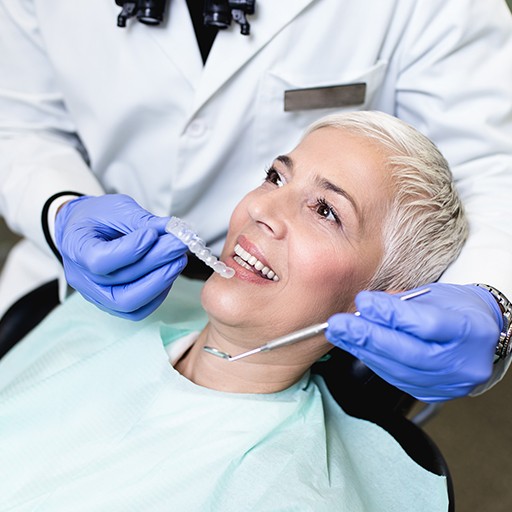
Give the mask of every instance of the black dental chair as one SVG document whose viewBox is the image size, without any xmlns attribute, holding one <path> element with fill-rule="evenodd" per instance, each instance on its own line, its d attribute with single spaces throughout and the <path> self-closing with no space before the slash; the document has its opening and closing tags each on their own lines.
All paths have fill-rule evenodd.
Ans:
<svg viewBox="0 0 512 512">
<path fill-rule="evenodd" d="M 448 512 L 454 512 L 454 494 L 452 480 L 446 461 L 437 446 L 421 428 L 407 417 L 416 402 L 414 398 L 384 381 L 357 359 L 342 350 L 335 348 L 330 352 L 328 360 L 316 363 L 311 370 L 323 377 L 331 393 L 341 407 L 350 415 L 371 421 L 381 426 L 395 438 L 410 457 L 423 467 L 433 473 L 446 477 L 450 507 Z M 57 281 L 52 281 L 36 289 L 15 303 L 6 313 L 0 323 L 0 359 L 25 335 L 43 319 L 58 303 L 58 288 Z M 193 278 L 205 278 L 204 270 L 189 264 L 186 276 Z M 188 258 L 192 262 L 196 258 Z"/>
<path fill-rule="evenodd" d="M 53 309 L 58 305 L 58 283 L 56 280 L 47 283 L 34 290 L 20 299 L 9 308 L 0 322 L 0 358 L 4 356 L 7 352 L 43 319 Z"/>
</svg>

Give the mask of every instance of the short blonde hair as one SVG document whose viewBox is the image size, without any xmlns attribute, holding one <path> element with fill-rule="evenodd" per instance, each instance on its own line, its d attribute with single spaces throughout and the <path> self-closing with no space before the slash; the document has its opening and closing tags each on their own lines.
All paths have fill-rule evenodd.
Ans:
<svg viewBox="0 0 512 512">
<path fill-rule="evenodd" d="M 425 136 L 408 124 L 390 115 L 375 111 L 357 111 L 327 116 L 312 124 L 307 130 L 304 136 L 323 127 L 330 127 L 345 130 L 352 134 L 370 139 L 385 150 L 388 155 L 386 165 L 396 186 L 396 192 L 383 228 L 384 255 L 376 272 L 366 287 L 373 290 L 405 290 L 438 280 L 449 264 L 456 259 L 468 235 L 468 225 L 462 204 L 455 187 L 448 163 L 435 145 Z"/>
</svg>

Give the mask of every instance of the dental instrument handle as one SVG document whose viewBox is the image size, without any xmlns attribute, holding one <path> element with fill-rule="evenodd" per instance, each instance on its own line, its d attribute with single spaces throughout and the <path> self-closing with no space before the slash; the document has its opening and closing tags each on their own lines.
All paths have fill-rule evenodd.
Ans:
<svg viewBox="0 0 512 512">
<path fill-rule="evenodd" d="M 319 334 L 325 331 L 328 327 L 328 323 L 324 322 L 307 327 L 296 331 L 287 335 L 282 336 L 275 339 L 269 342 L 262 347 L 261 346 L 261 351 L 268 351 L 284 346 L 288 345 L 310 338 Z"/>
<path fill-rule="evenodd" d="M 325 331 L 329 325 L 325 321 L 324 323 L 316 324 L 277 338 L 264 345 L 243 353 L 236 356 L 230 356 L 226 354 L 226 358 L 231 362 L 259 353 L 273 350 L 274 349 L 295 343 L 315 336 Z M 206 348 L 208 352 L 212 353 L 210 346 Z"/>
<path fill-rule="evenodd" d="M 228 361 L 233 362 L 255 354 L 272 350 L 284 346 L 296 343 L 319 334 L 326 330 L 328 326 L 328 322 L 316 324 L 277 338 L 261 346 L 235 356 L 232 356 L 215 348 L 207 346 L 203 347 L 204 350 L 213 355 L 223 358 Z M 430 292 L 430 288 L 424 288 L 407 294 L 400 297 L 400 301 L 406 301 Z M 360 316 L 360 312 L 356 311 L 353 315 Z"/>
<path fill-rule="evenodd" d="M 259 353 L 273 350 L 277 348 L 293 344 L 317 335 L 325 331 L 328 326 L 328 322 L 317 324 L 301 329 L 289 334 L 277 338 L 259 347 L 235 356 L 230 356 L 226 354 L 225 358 L 231 362 Z M 206 348 L 208 352 L 212 353 L 210 346 Z"/>
<path fill-rule="evenodd" d="M 277 338 L 260 347 L 260 352 L 273 350 L 273 349 L 292 344 L 309 338 L 317 335 L 325 331 L 328 326 L 328 322 L 324 322 L 307 327 Z M 430 288 L 425 288 L 402 296 L 401 295 L 400 300 L 405 301 L 415 298 L 429 292 Z M 357 311 L 354 314 L 359 317 L 361 312 Z"/>
</svg>

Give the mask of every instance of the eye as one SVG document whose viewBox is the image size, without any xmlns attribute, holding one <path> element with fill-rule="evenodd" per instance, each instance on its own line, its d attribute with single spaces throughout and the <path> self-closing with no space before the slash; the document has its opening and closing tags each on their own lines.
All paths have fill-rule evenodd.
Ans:
<svg viewBox="0 0 512 512">
<path fill-rule="evenodd" d="M 340 219 L 335 210 L 324 198 L 318 198 L 315 205 L 315 210 L 317 214 L 326 220 L 331 222 L 335 222 L 337 225 L 341 225 Z"/>
<path fill-rule="evenodd" d="M 279 173 L 274 167 L 270 167 L 266 172 L 265 182 L 267 182 L 275 185 L 279 187 L 283 187 L 284 183 L 283 179 Z"/>
</svg>

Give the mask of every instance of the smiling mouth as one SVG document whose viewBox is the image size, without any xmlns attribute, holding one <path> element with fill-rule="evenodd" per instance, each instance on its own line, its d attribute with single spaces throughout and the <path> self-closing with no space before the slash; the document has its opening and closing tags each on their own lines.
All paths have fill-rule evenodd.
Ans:
<svg viewBox="0 0 512 512">
<path fill-rule="evenodd" d="M 236 244 L 234 250 L 235 254 L 233 258 L 238 264 L 247 269 L 255 273 L 260 275 L 265 278 L 276 282 L 279 281 L 279 278 L 275 272 L 270 268 L 264 264 L 254 256 L 244 249 L 238 244 Z"/>
</svg>

